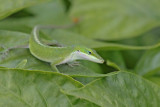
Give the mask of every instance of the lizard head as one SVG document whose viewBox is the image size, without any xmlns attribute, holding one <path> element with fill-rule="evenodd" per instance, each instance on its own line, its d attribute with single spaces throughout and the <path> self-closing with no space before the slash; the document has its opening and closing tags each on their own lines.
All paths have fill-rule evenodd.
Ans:
<svg viewBox="0 0 160 107">
<path fill-rule="evenodd" d="M 76 50 L 76 55 L 78 58 L 76 59 L 82 59 L 92 61 L 98 63 L 103 63 L 104 61 L 102 57 L 98 55 L 96 51 L 92 49 L 86 47 L 80 46 L 76 47 L 76 48 L 75 52 Z"/>
</svg>

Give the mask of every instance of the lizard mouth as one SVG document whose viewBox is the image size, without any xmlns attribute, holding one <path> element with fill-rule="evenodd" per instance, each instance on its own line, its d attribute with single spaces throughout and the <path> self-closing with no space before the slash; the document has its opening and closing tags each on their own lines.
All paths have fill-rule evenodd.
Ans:
<svg viewBox="0 0 160 107">
<path fill-rule="evenodd" d="M 104 63 L 104 60 L 101 60 L 100 63 Z"/>
<path fill-rule="evenodd" d="M 92 56 L 82 52 L 77 52 L 73 53 L 75 55 L 73 55 L 75 59 L 87 60 L 98 63 L 104 63 L 104 61 L 99 55 L 98 57 Z M 74 59 L 73 58 L 73 60 L 74 60 Z"/>
<path fill-rule="evenodd" d="M 95 60 L 90 60 L 97 63 L 102 63 L 100 64 L 104 63 L 104 61 L 102 58 L 101 60 L 99 59 Z"/>
<path fill-rule="evenodd" d="M 87 57 L 83 58 L 85 59 L 93 62 L 100 63 L 104 63 L 104 60 L 102 58 L 98 58 L 93 56 L 89 56 Z"/>
</svg>

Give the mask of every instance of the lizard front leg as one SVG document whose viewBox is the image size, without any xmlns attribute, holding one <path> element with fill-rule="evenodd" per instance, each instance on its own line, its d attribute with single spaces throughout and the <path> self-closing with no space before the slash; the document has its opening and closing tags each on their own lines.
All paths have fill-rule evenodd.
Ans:
<svg viewBox="0 0 160 107">
<path fill-rule="evenodd" d="M 55 59 L 51 64 L 51 68 L 53 69 L 53 71 L 59 72 L 59 71 L 56 66 L 60 64 L 64 59 L 65 58 L 57 58 L 59 59 Z"/>
<path fill-rule="evenodd" d="M 68 66 L 72 67 L 81 65 L 80 64 L 80 62 L 76 61 L 71 62 L 68 63 L 67 62 Z"/>
</svg>

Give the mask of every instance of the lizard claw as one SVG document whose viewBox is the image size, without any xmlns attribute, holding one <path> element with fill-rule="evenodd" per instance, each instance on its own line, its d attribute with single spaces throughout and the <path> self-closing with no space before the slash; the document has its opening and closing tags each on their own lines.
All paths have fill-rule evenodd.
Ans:
<svg viewBox="0 0 160 107">
<path fill-rule="evenodd" d="M 7 47 L 1 46 L 3 49 L 4 50 L 0 52 L 0 53 L 2 56 L 1 55 L 1 60 L 4 60 L 8 54 L 9 53 L 9 49 L 5 48 Z"/>
<path fill-rule="evenodd" d="M 68 63 L 67 62 L 68 66 L 72 67 L 77 66 L 81 65 L 80 64 L 79 62 L 75 61 L 76 62 Z"/>
</svg>

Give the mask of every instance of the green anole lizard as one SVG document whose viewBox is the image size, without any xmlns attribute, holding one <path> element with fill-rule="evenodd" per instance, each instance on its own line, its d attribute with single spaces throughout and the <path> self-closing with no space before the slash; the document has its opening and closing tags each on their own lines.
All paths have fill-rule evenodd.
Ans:
<svg viewBox="0 0 160 107">
<path fill-rule="evenodd" d="M 92 61 L 98 63 L 103 63 L 104 61 L 96 52 L 95 50 L 82 46 L 75 46 L 57 47 L 52 47 L 41 43 L 39 39 L 39 30 L 42 29 L 49 29 L 58 28 L 57 26 L 47 25 L 49 26 L 35 26 L 32 32 L 32 34 L 29 41 L 29 49 L 32 55 L 41 60 L 47 62 L 51 63 L 51 67 L 56 71 L 59 72 L 57 68 L 55 67 L 58 65 L 71 62 L 77 60 L 87 60 Z M 62 27 L 58 27 L 60 28 Z"/>
</svg>

